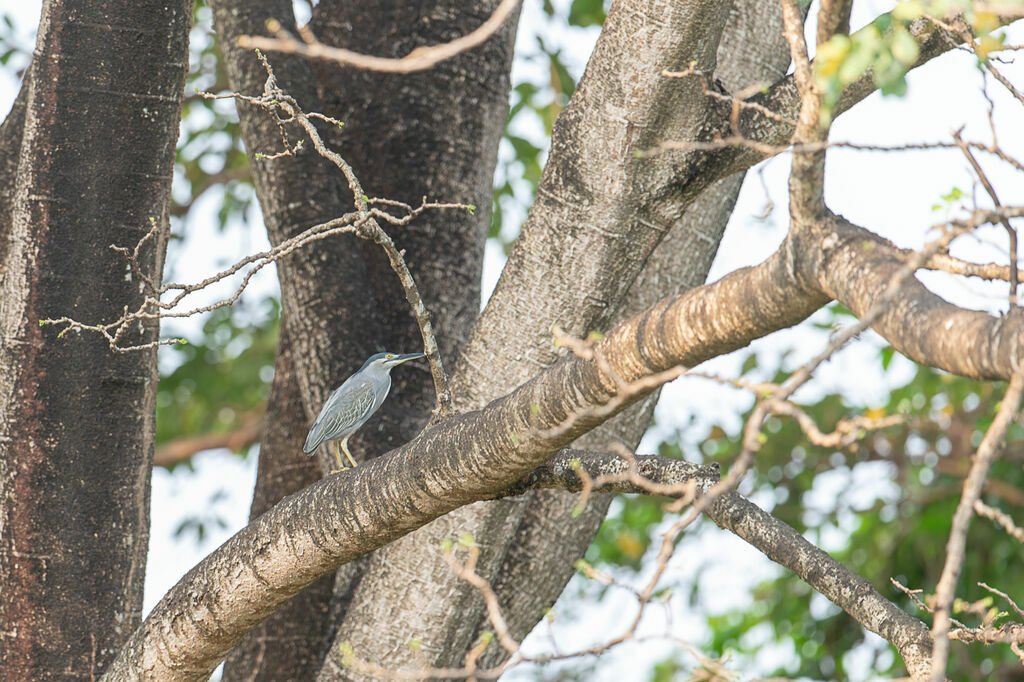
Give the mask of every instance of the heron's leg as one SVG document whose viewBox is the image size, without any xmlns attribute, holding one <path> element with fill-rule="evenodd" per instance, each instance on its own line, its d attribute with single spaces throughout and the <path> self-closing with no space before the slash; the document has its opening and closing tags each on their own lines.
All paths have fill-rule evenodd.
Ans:
<svg viewBox="0 0 1024 682">
<path fill-rule="evenodd" d="M 356 461 L 354 460 L 347 447 L 348 435 L 339 441 L 340 445 L 349 461 L 352 467 L 356 467 L 357 465 Z M 339 466 L 341 463 L 339 457 Z"/>
<path fill-rule="evenodd" d="M 332 475 L 349 468 L 342 464 L 338 442 L 339 441 L 329 441 L 329 450 L 336 460 L 338 468 L 329 472 Z"/>
</svg>

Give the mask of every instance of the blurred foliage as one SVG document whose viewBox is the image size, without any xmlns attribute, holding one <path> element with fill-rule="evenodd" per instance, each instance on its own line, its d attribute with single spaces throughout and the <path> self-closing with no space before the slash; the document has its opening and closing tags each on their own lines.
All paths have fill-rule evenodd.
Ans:
<svg viewBox="0 0 1024 682">
<path fill-rule="evenodd" d="M 868 580 L 883 594 L 927 623 L 931 621 L 889 583 L 890 576 L 910 588 L 933 592 L 941 571 L 953 513 L 974 451 L 998 407 L 1005 385 L 968 380 L 918 365 L 911 381 L 890 391 L 883 405 L 853 404 L 834 392 L 802 407 L 826 433 L 845 417 L 902 414 L 906 423 L 870 434 L 845 452 L 812 445 L 794 420 L 770 417 L 765 424 L 766 441 L 745 483 L 751 496 L 776 501 L 770 511 Z M 899 656 L 867 635 L 859 625 L 787 571 L 757 586 L 750 607 L 708 617 L 712 638 L 702 649 L 709 655 L 736 654 L 753 657 L 765 642 L 749 635 L 755 627 L 769 629 L 771 641 L 797 653 L 790 665 L 765 674 L 816 679 L 850 679 L 850 652 L 867 646 L 873 659 L 873 675 L 898 676 L 902 669 Z M 1005 569 L 1021 562 L 1021 546 L 996 524 L 978 517 L 972 523 L 958 597 L 974 601 L 991 595 L 975 584 L 981 580 L 1011 595 L 1024 593 L 1024 572 Z M 603 525 L 587 557 L 593 564 L 639 570 L 645 550 L 658 536 L 664 498 L 623 496 L 623 504 Z M 1008 436 L 1008 446 L 994 466 L 982 500 L 1002 509 L 1024 506 L 1024 428 L 1015 423 Z M 993 673 L 991 679 L 1022 679 L 1020 663 L 1005 646 L 954 645 L 950 677 L 957 680 L 980 679 L 979 670 Z M 675 439 L 660 444 L 659 453 L 698 462 L 719 462 L 725 471 L 740 451 L 740 436 L 716 424 L 694 452 Z M 705 609 L 707 597 L 693 587 L 687 607 Z M 877 357 L 883 372 L 895 358 L 892 348 L 884 348 Z M 841 491 L 823 507 L 821 491 L 837 488 Z M 747 356 L 744 371 L 757 371 L 757 356 Z M 833 305 L 833 324 L 849 314 Z M 778 370 L 769 380 L 782 383 L 790 374 Z M 981 624 L 975 615 L 959 615 L 969 625 Z M 878 484 L 879 466 L 887 484 Z M 667 679 L 656 670 L 651 679 Z"/>
<path fill-rule="evenodd" d="M 257 311 L 248 311 L 243 307 L 216 309 L 205 319 L 199 339 L 185 344 L 166 347 L 162 360 L 176 368 L 162 373 L 157 393 L 157 446 L 178 437 L 227 431 L 237 427 L 248 413 L 261 407 L 267 398 L 272 377 L 279 328 L 280 306 L 276 299 L 267 299 Z"/>
<path fill-rule="evenodd" d="M 903 95 L 906 91 L 906 75 L 919 58 L 919 46 L 910 31 L 910 24 L 927 16 L 942 17 L 961 12 L 975 37 L 975 51 L 980 60 L 986 60 L 991 53 L 1001 50 L 1005 45 L 1005 32 L 989 35 L 999 27 L 999 21 L 994 11 L 976 9 L 976 3 L 965 0 L 903 0 L 889 13 L 881 15 L 865 27 L 849 36 L 835 35 L 826 43 L 818 47 L 814 63 L 814 75 L 825 96 L 822 116 L 828 118 L 843 89 L 866 73 L 870 73 L 876 86 L 886 95 Z"/>
<path fill-rule="evenodd" d="M 196 0 L 193 11 L 193 27 L 190 34 L 189 67 L 186 83 L 180 136 L 177 144 L 172 215 L 185 218 L 193 204 L 199 197 L 213 190 L 219 205 L 216 223 L 221 230 L 232 220 L 244 220 L 246 212 L 254 205 L 255 195 L 234 104 L 230 101 L 204 99 L 197 92 L 220 92 L 228 89 L 228 80 L 220 54 L 219 40 L 213 30 L 212 11 L 205 0 Z"/>
<path fill-rule="evenodd" d="M 22 77 L 32 51 L 31 44 L 26 41 L 12 15 L 5 11 L 0 17 L 0 67 L 5 67 L 14 71 L 13 75 L 17 78 Z"/>
</svg>

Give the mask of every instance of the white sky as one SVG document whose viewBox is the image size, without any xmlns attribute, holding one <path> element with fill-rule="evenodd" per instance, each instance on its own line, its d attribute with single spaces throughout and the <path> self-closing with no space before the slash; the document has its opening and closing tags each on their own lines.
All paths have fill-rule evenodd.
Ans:
<svg viewBox="0 0 1024 682">
<path fill-rule="evenodd" d="M 255 474 L 255 460 L 215 451 L 194 458 L 195 471 L 154 470 L 150 563 L 146 573 L 146 610 L 197 561 L 246 522 Z M 959 152 L 927 152 L 884 154 L 836 150 L 829 152 L 825 198 L 831 209 L 905 247 L 922 246 L 928 227 L 943 217 L 930 207 L 955 185 L 969 192 L 974 183 Z M 832 139 L 874 143 L 947 140 L 951 131 L 965 125 L 965 138 L 989 142 L 985 101 L 978 90 L 982 79 L 971 55 L 956 50 L 911 73 L 909 94 L 903 98 L 871 97 L 840 118 L 833 127 Z M 710 277 L 714 280 L 737 267 L 762 261 L 783 238 L 787 222 L 785 190 L 789 156 L 781 156 L 760 166 L 748 175 Z M 703 570 L 700 592 L 715 613 L 749 602 L 749 588 L 778 569 L 739 539 L 704 525 L 673 561 L 670 582 L 686 590 L 702 566 L 692 558 L 694 548 L 716 570 Z M 656 414 L 657 425 L 645 438 L 640 451 L 650 451 L 660 439 L 679 433 L 683 443 L 695 447 L 713 421 L 737 431 L 750 398 L 712 382 L 682 378 L 666 388 Z M 250 216 L 249 226 L 237 225 L 218 235 L 210 218 L 217 210 L 217 196 L 209 192 L 195 209 L 174 279 L 204 276 L 234 254 L 261 250 L 267 244 L 258 212 Z M 884 378 L 877 368 L 876 351 L 882 342 L 871 332 L 820 369 L 814 382 L 798 395 L 808 400 L 841 386 L 849 398 L 866 401 L 880 400 L 887 387 L 906 382 L 912 373 L 910 362 L 895 360 Z M 601 602 L 571 598 L 579 591 L 594 591 L 575 579 L 556 608 L 555 635 L 562 650 L 591 643 L 633 613 L 630 596 L 610 594 Z M 551 31 L 542 19 L 539 1 L 526 1 L 516 47 L 521 56 L 533 52 L 538 32 L 549 44 L 560 44 L 571 70 L 579 76 L 596 37 L 596 30 Z M 648 667 L 637 660 L 654 662 L 670 655 L 671 645 L 632 645 L 603 656 L 591 679 L 617 682 L 647 679 Z M 1005 287 L 926 274 L 920 278 L 952 301 L 993 312 L 1005 309 Z M 796 347 L 789 364 L 797 364 L 821 348 L 822 335 L 804 328 L 781 333 L 753 345 L 769 369 L 776 365 L 779 348 Z M 1002 146 L 1020 159 L 1024 154 L 1020 106 L 998 84 L 990 86 Z M 654 611 L 645 631 L 662 633 L 670 621 L 673 632 L 698 644 L 707 633 L 702 616 L 671 607 L 669 620 Z M 1005 235 L 993 229 L 982 233 L 983 241 L 959 241 L 952 252 L 977 260 L 1005 260 Z M 1006 201 L 1021 200 L 1024 187 L 1005 165 L 981 156 L 981 161 Z M 224 520 L 224 528 L 209 522 L 211 533 L 201 542 L 173 540 L 173 530 L 187 517 Z M 28 47 L 39 15 L 37 2 L 20 2 L 9 8 Z M 857 480 L 868 479 L 879 496 L 892 498 L 896 492 L 887 467 L 879 465 L 857 470 Z M 826 510 L 849 481 L 848 470 L 823 478 L 815 492 Z M 513 81 L 546 81 L 544 67 L 520 56 L 513 69 Z M 489 244 L 485 264 L 485 290 L 489 295 L 504 260 L 499 247 Z M 855 6 L 854 26 L 863 24 L 892 5 L 868 0 Z M 7 112 L 18 88 L 5 69 L 0 75 L 0 112 Z M 740 361 L 735 355 L 708 363 L 706 370 L 735 375 Z M 543 624 L 526 643 L 527 650 L 548 651 L 547 629 Z M 257 298 L 276 289 L 270 269 L 255 283 Z M 765 647 L 758 663 L 767 666 L 792 654 Z M 1013 83 L 1024 84 L 1024 68 L 1018 64 L 1001 67 Z M 1024 28 L 1019 24 L 1010 31 L 1009 43 L 1024 43 Z M 776 207 L 766 221 L 757 219 L 769 197 Z M 537 139 L 540 131 L 526 126 L 517 133 Z M 174 331 L 189 334 L 198 327 L 185 324 Z M 526 670 L 510 674 L 509 679 L 527 679 Z M 888 576 L 867 576 L 879 582 Z M 765 633 L 752 632 L 756 642 Z"/>
</svg>

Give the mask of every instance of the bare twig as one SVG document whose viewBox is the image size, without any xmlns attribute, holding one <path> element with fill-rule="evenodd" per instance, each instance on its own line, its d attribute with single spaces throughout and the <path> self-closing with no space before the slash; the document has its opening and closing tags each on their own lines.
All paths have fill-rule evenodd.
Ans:
<svg viewBox="0 0 1024 682">
<path fill-rule="evenodd" d="M 238 45 L 242 47 L 302 55 L 308 58 L 329 61 L 371 71 L 390 73 L 409 73 L 424 70 L 482 44 L 500 28 L 516 7 L 518 0 L 502 0 L 488 19 L 475 30 L 450 42 L 431 46 L 420 46 L 402 58 L 386 58 L 363 54 L 342 48 L 325 45 L 317 39 L 308 25 L 298 29 L 301 39 L 297 39 L 282 28 L 280 22 L 273 20 L 267 21 L 267 27 L 275 38 L 245 35 L 239 36 Z"/>
<path fill-rule="evenodd" d="M 950 142 L 916 142 L 892 145 L 861 143 L 846 141 L 832 141 L 804 142 L 788 144 L 769 144 L 734 134 L 709 141 L 663 141 L 653 148 L 637 153 L 637 157 L 652 157 L 667 151 L 718 151 L 730 147 L 740 147 L 749 149 L 771 157 L 791 150 L 795 153 L 820 151 L 832 148 L 838 148 L 869 152 L 892 152 L 958 149 L 958 145 Z M 991 154 L 1020 171 L 1024 171 L 1024 163 L 1010 155 L 998 146 L 976 142 L 965 142 L 969 148 Z"/>
<path fill-rule="evenodd" d="M 688 68 L 682 71 L 674 71 L 664 70 L 660 73 L 666 78 L 683 78 L 691 76 L 697 77 L 705 96 L 730 104 L 733 108 L 731 119 L 731 127 L 735 135 L 739 134 L 737 120 L 738 110 L 747 109 L 759 112 L 764 116 L 773 120 L 793 126 L 797 125 L 796 121 L 780 114 L 757 102 L 751 101 L 748 98 L 767 89 L 767 85 L 757 84 L 750 86 L 732 95 L 722 94 L 709 86 L 706 74 L 696 68 L 696 62 L 690 64 Z"/>
<path fill-rule="evenodd" d="M 302 151 L 303 139 L 291 144 L 285 125 L 291 123 L 298 124 L 308 136 L 316 152 L 334 164 L 345 178 L 354 198 L 355 211 L 308 229 L 265 252 L 246 257 L 222 271 L 195 284 L 165 284 L 159 286 L 138 267 L 137 260 L 140 248 L 153 236 L 157 228 L 156 222 L 132 251 L 121 247 L 111 247 L 125 256 L 149 293 L 136 311 L 126 311 L 115 322 L 88 325 L 66 317 L 44 320 L 40 324 L 64 324 L 61 335 L 70 330 L 98 332 L 104 336 L 113 350 L 121 352 L 150 348 L 158 345 L 178 343 L 180 339 L 164 339 L 143 345 L 122 347 L 120 343 L 123 334 L 139 321 L 176 317 L 188 317 L 233 304 L 239 298 L 253 276 L 264 267 L 311 243 L 337 234 L 349 232 L 378 244 L 386 253 L 392 268 L 399 280 L 419 328 L 430 367 L 437 398 L 436 414 L 442 417 L 451 413 L 452 407 L 447 378 L 440 356 L 430 318 L 402 252 L 378 223 L 379 219 L 394 225 L 404 226 L 428 208 L 455 208 L 474 211 L 474 205 L 428 202 L 425 197 L 417 209 L 404 203 L 385 199 L 369 199 L 350 165 L 339 154 L 327 147 L 311 119 L 316 118 L 335 125 L 341 125 L 341 121 L 316 113 L 308 114 L 301 110 L 296 101 L 279 87 L 272 68 L 264 55 L 257 53 L 267 72 L 263 94 L 256 97 L 233 93 L 222 94 L 198 93 L 203 98 L 241 100 L 266 110 L 277 123 L 282 135 L 283 151 L 273 154 L 255 154 L 256 159 L 265 162 L 285 156 L 292 156 Z M 181 311 L 173 310 L 188 296 L 238 273 L 242 273 L 242 281 L 231 296 L 212 304 Z M 406 214 L 396 217 L 374 205 L 398 207 Z M 168 292 L 177 292 L 170 300 L 162 301 L 159 297 Z"/>
<path fill-rule="evenodd" d="M 936 590 L 935 614 L 932 631 L 934 643 L 931 671 L 931 682 L 944 682 L 949 649 L 950 616 L 954 597 L 955 585 L 963 563 L 967 532 L 973 511 L 992 462 L 998 453 L 1008 428 L 1016 416 L 1024 386 L 1024 374 L 1019 371 L 1012 379 L 997 413 L 978 448 L 972 467 L 964 483 L 963 494 L 954 515 L 947 548 L 946 559 Z"/>
<path fill-rule="evenodd" d="M 1017 233 L 1007 217 L 1003 217 L 1000 221 L 1008 233 L 1009 245 L 1009 304 L 1012 308 L 1018 305 L 1017 291 L 1018 287 L 1018 256 Z M 969 148 L 964 143 L 961 136 L 961 130 L 953 131 L 953 138 L 969 162 L 986 191 L 992 200 L 995 208 L 1002 208 L 1002 205 L 992 184 Z"/>
<path fill-rule="evenodd" d="M 989 506 L 977 499 L 974 503 L 974 510 L 978 515 L 994 521 L 1000 525 L 1008 534 L 1019 542 L 1024 543 L 1024 529 L 1016 525 L 1011 517 L 1007 514 L 998 509 Z"/>
<path fill-rule="evenodd" d="M 376 218 L 386 215 L 369 207 L 369 202 L 358 179 L 350 165 L 336 152 L 327 147 L 309 116 L 302 111 L 295 100 L 279 88 L 271 67 L 265 56 L 257 53 L 268 74 L 262 98 L 252 98 L 232 93 L 227 96 L 249 101 L 272 112 L 279 108 L 288 115 L 282 122 L 295 121 L 304 129 L 319 154 L 333 163 L 344 175 L 352 192 L 358 217 L 355 234 L 361 238 L 370 240 L 381 246 L 387 255 L 392 269 L 398 277 L 420 330 L 426 356 L 430 364 L 437 399 L 436 414 L 442 417 L 451 413 L 452 407 L 447 377 L 445 373 L 433 331 L 429 313 L 424 305 L 413 277 L 402 255 L 391 238 L 378 224 Z M 474 207 L 458 204 L 443 204 L 469 210 Z M 337 124 L 341 122 L 319 115 L 321 119 Z M 388 221 L 403 224 L 400 218 Z M 416 213 L 410 209 L 409 214 L 414 218 Z"/>
<path fill-rule="evenodd" d="M 488 582 L 474 570 L 480 553 L 479 547 L 475 543 L 471 543 L 468 548 L 468 555 L 465 562 L 460 563 L 451 549 L 445 551 L 445 558 L 449 565 L 457 576 L 468 583 L 480 592 L 484 600 L 489 620 L 494 628 L 496 637 L 501 645 L 509 654 L 514 655 L 519 651 L 520 645 L 510 634 L 501 611 L 497 596 Z"/>
<path fill-rule="evenodd" d="M 978 585 L 983 588 L 1001 597 L 1009 603 L 1014 610 L 1020 617 L 1024 618 L 1024 610 L 1012 599 L 1005 593 L 997 589 L 990 586 L 983 582 L 979 582 Z"/>
</svg>

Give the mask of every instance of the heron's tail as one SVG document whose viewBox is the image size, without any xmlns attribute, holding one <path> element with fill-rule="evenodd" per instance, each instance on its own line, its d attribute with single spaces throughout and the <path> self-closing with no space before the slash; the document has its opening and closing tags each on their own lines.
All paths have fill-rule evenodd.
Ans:
<svg viewBox="0 0 1024 682">
<path fill-rule="evenodd" d="M 313 426 L 308 435 L 302 450 L 309 456 L 312 456 L 315 451 L 324 441 L 324 435 L 319 422 Z"/>
</svg>

